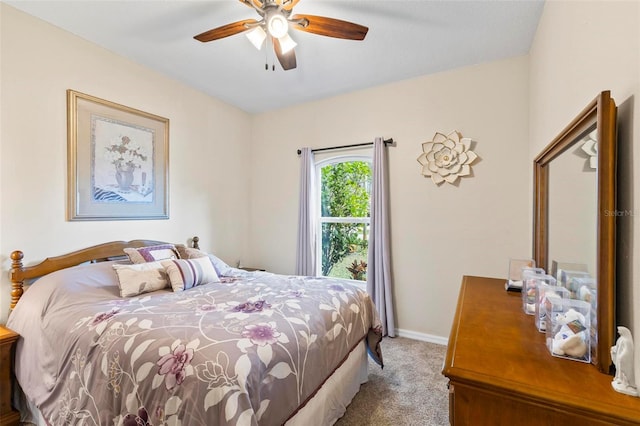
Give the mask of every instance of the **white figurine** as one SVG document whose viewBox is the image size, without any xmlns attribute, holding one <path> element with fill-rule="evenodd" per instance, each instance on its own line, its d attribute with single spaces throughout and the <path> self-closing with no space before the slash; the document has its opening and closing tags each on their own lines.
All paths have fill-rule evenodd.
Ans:
<svg viewBox="0 0 640 426">
<path fill-rule="evenodd" d="M 612 360 L 615 366 L 615 375 L 611 385 L 615 390 L 621 393 L 633 396 L 638 396 L 638 391 L 636 387 L 634 376 L 634 356 L 633 339 L 630 330 L 622 326 L 618 326 L 617 329 L 620 336 L 617 340 L 616 345 L 611 348 L 611 354 Z"/>
</svg>

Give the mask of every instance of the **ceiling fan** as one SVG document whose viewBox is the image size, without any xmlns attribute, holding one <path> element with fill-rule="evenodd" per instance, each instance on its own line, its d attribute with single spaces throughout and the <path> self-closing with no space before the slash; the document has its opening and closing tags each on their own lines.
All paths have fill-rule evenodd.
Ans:
<svg viewBox="0 0 640 426">
<path fill-rule="evenodd" d="M 197 41 L 206 42 L 220 39 L 240 33 L 248 31 L 247 37 L 259 50 L 267 38 L 272 42 L 275 53 L 283 69 L 288 70 L 296 68 L 295 42 L 288 34 L 289 28 L 324 36 L 353 40 L 364 40 L 369 28 L 361 25 L 337 19 L 320 16 L 300 14 L 291 16 L 293 8 L 300 0 L 238 0 L 244 4 L 252 8 L 261 16 L 260 20 L 252 19 L 242 20 L 218 27 L 194 36 Z"/>
</svg>

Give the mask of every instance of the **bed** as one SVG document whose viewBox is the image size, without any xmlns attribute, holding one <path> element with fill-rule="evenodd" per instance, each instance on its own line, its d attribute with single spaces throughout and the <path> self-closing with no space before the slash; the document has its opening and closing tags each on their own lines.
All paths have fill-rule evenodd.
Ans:
<svg viewBox="0 0 640 426">
<path fill-rule="evenodd" d="M 230 267 L 215 256 L 200 250 L 195 248 L 148 240 L 110 242 L 49 259 L 25 268 L 21 251 L 11 253 L 12 311 L 6 326 L 19 333 L 15 356 L 15 400 L 23 420 L 42 425 L 283 425 L 334 424 L 367 378 L 367 354 L 382 367 L 380 323 L 368 293 L 348 281 L 325 278 L 278 275 L 261 271 L 250 272 Z"/>
</svg>

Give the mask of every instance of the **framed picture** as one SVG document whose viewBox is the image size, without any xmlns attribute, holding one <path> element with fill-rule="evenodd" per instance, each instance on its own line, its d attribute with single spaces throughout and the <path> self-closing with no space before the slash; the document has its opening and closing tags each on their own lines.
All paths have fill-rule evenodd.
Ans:
<svg viewBox="0 0 640 426">
<path fill-rule="evenodd" d="M 169 147 L 169 120 L 165 118 L 71 90 L 67 90 L 68 159 L 68 221 L 92 220 L 168 219 Z"/>
</svg>

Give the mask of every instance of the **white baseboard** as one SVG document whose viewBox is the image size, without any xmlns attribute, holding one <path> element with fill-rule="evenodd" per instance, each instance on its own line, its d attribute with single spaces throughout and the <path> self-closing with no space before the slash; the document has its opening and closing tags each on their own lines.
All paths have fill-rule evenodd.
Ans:
<svg viewBox="0 0 640 426">
<path fill-rule="evenodd" d="M 439 336 L 422 333 L 417 332 L 409 330 L 396 329 L 396 335 L 402 337 L 423 341 L 446 346 L 448 343 L 448 338 L 446 337 Z"/>
</svg>

